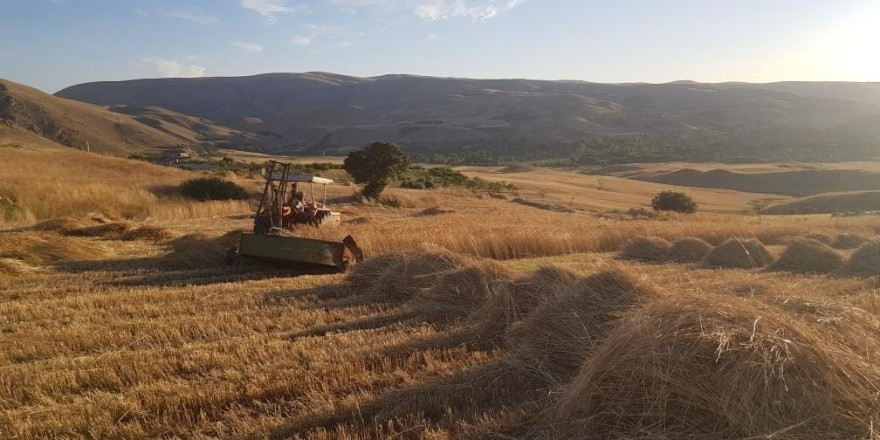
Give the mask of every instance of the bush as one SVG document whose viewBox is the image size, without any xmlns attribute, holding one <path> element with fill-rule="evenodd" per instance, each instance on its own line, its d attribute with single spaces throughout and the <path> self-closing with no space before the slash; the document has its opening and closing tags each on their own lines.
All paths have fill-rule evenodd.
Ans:
<svg viewBox="0 0 880 440">
<path fill-rule="evenodd" d="M 232 182 L 214 177 L 209 178 L 200 178 L 188 180 L 180 185 L 180 191 L 186 197 L 201 201 L 214 200 L 242 200 L 248 198 L 248 193 L 244 188 Z"/>
<path fill-rule="evenodd" d="M 652 206 L 655 210 L 662 211 L 673 211 L 683 213 L 695 213 L 697 210 L 697 205 L 691 197 L 684 192 L 665 191 L 656 195 L 652 200 Z"/>
</svg>

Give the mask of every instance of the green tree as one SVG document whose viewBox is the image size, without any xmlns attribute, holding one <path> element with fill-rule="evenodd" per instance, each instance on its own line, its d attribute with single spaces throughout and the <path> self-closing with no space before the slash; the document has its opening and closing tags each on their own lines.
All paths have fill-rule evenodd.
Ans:
<svg viewBox="0 0 880 440">
<path fill-rule="evenodd" d="M 375 142 L 366 146 L 363 150 L 351 152 L 345 160 L 343 167 L 354 179 L 356 183 L 366 183 L 362 193 L 365 197 L 374 199 L 378 197 L 392 179 L 398 177 L 407 170 L 410 162 L 406 155 L 392 142 Z"/>
<path fill-rule="evenodd" d="M 652 206 L 655 210 L 662 211 L 672 211 L 684 213 L 695 213 L 697 210 L 697 205 L 693 199 L 687 194 L 682 192 L 664 191 L 655 196 L 652 200 Z"/>
</svg>

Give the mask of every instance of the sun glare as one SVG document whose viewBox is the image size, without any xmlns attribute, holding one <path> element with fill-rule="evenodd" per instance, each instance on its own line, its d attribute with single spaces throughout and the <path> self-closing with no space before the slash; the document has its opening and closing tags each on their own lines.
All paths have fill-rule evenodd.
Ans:
<svg viewBox="0 0 880 440">
<path fill-rule="evenodd" d="M 865 13 L 852 17 L 837 27 L 831 35 L 828 47 L 832 52 L 830 60 L 834 60 L 835 66 L 829 66 L 830 70 L 835 70 L 843 77 L 849 80 L 864 81 L 880 81 L 880 55 L 878 55 L 878 45 L 880 38 L 880 10 L 872 10 Z"/>
</svg>

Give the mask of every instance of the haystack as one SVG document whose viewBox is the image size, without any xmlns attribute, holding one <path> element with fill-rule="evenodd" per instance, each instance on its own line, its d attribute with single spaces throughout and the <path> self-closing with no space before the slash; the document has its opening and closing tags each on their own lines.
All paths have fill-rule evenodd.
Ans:
<svg viewBox="0 0 880 440">
<path fill-rule="evenodd" d="M 794 241 L 789 245 L 776 262 L 771 265 L 768 269 L 772 271 L 784 271 L 802 273 L 830 273 L 839 269 L 843 263 L 843 258 L 840 254 L 830 247 L 818 241 L 810 239 L 802 238 Z"/>
<path fill-rule="evenodd" d="M 821 233 L 813 233 L 805 236 L 804 238 L 814 240 L 826 245 L 831 245 L 834 240 L 829 235 Z"/>
<path fill-rule="evenodd" d="M 347 277 L 348 284 L 362 295 L 368 295 L 375 300 L 388 301 L 407 301 L 419 290 L 429 287 L 443 274 L 474 262 L 472 258 L 463 256 L 435 246 L 426 246 L 418 250 L 393 253 L 370 258 L 354 267 Z"/>
<path fill-rule="evenodd" d="M 493 289 L 486 298 L 482 305 L 473 312 L 470 320 L 483 336 L 494 336 L 502 333 L 512 325 L 522 320 L 530 313 L 544 300 L 550 297 L 560 290 L 572 287 L 577 281 L 577 275 L 569 271 L 557 267 L 545 266 L 527 276 L 518 278 Z"/>
<path fill-rule="evenodd" d="M 880 242 L 870 242 L 857 249 L 842 266 L 839 273 L 843 275 L 866 276 L 880 275 Z"/>
<path fill-rule="evenodd" d="M 757 268 L 764 267 L 772 262 L 772 256 L 760 241 L 753 239 L 732 238 L 726 241 L 707 254 L 702 261 L 702 266 L 712 268 L 716 267 L 729 268 Z"/>
<path fill-rule="evenodd" d="M 863 236 L 856 234 L 843 233 L 838 235 L 831 244 L 831 246 L 837 249 L 857 249 L 871 240 Z"/>
<path fill-rule="evenodd" d="M 511 362 L 521 368 L 543 376 L 552 381 L 563 382 L 573 374 L 586 357 L 590 355 L 621 313 L 657 295 L 653 290 L 641 285 L 622 271 L 615 270 L 597 274 L 570 285 L 563 283 L 558 284 L 554 292 L 548 292 L 536 309 L 521 322 L 510 328 L 506 335 L 506 342 L 511 353 Z"/>
<path fill-rule="evenodd" d="M 566 438 L 674 438 L 678 439 L 733 438 L 869 438 L 879 407 L 877 398 L 880 370 L 863 355 L 839 345 L 785 312 L 750 300 L 715 294 L 691 295 L 680 294 L 655 302 L 628 314 L 607 337 L 599 350 L 586 361 L 555 409 L 557 426 L 566 431 Z"/>
<path fill-rule="evenodd" d="M 681 263 L 693 263 L 701 261 L 713 249 L 712 245 L 701 239 L 697 238 L 683 238 L 674 242 L 668 253 L 669 260 Z"/>
<path fill-rule="evenodd" d="M 649 262 L 657 262 L 666 260 L 668 253 L 672 246 L 672 244 L 663 238 L 653 237 L 637 236 L 626 243 L 621 249 L 618 255 L 621 259 L 633 260 Z"/>
<path fill-rule="evenodd" d="M 491 260 L 475 261 L 466 266 L 446 272 L 437 277 L 429 288 L 417 291 L 406 305 L 423 316 L 438 319 L 455 319 L 473 315 L 477 321 L 494 320 L 504 316 L 508 307 L 515 308 L 514 302 L 508 286 L 515 275 L 513 271 Z M 483 315 L 476 313 L 481 308 Z M 488 302 L 491 306 L 483 307 Z M 497 310 L 492 306 L 498 306 Z"/>
</svg>

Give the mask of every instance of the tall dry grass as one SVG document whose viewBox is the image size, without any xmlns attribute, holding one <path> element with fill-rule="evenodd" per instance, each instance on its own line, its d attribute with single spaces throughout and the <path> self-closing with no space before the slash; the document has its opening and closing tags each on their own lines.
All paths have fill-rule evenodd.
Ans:
<svg viewBox="0 0 880 440">
<path fill-rule="evenodd" d="M 133 161 L 64 149 L 48 149 L 1 146 L 4 157 L 0 164 L 0 225 L 21 224 L 54 218 L 102 213 L 109 216 L 133 219 L 149 218 L 175 220 L 247 213 L 252 209 L 247 202 L 194 202 L 163 194 L 163 188 L 169 188 L 197 174 L 137 161 Z"/>
</svg>

